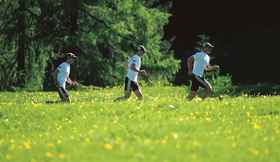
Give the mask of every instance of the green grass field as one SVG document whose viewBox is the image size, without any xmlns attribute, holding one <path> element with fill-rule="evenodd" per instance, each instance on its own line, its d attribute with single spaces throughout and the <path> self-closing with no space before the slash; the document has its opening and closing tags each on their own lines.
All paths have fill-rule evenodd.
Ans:
<svg viewBox="0 0 280 162">
<path fill-rule="evenodd" d="M 269 97 L 265 96 L 255 97 L 244 96 L 236 97 L 226 97 L 222 100 L 211 98 L 202 102 L 198 98 L 191 102 L 185 100 L 186 91 L 184 87 L 147 87 L 142 89 L 145 96 L 144 101 L 137 101 L 134 95 L 130 100 L 123 102 L 112 102 L 116 97 L 122 94 L 122 87 L 117 88 L 79 91 L 71 91 L 72 104 L 44 104 L 48 100 L 58 100 L 58 95 L 54 92 L 19 92 L 15 93 L 5 92 L 0 92 L 0 162 L 60 162 L 64 161 L 71 162 L 280 162 L 280 96 Z"/>
</svg>

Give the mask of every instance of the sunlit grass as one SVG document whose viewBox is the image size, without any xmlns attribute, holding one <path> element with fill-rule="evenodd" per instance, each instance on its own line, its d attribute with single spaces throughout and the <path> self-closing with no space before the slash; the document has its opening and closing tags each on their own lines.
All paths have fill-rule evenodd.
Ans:
<svg viewBox="0 0 280 162">
<path fill-rule="evenodd" d="M 183 87 L 143 87 L 143 92 L 145 97 L 144 101 L 137 101 L 135 97 L 123 102 L 112 102 L 117 97 L 122 95 L 122 87 L 95 90 L 79 91 L 70 91 L 72 104 L 45 104 L 45 102 L 58 100 L 58 95 L 54 92 L 22 92 L 14 93 L 0 92 L 0 161 L 29 162 L 53 161 L 106 162 L 143 162 L 181 162 L 185 161 L 198 162 L 280 162 L 280 122 L 279 118 L 280 112 L 280 97 L 268 97 L 263 96 L 255 97 L 244 96 L 236 97 L 225 96 L 222 101 L 218 98 L 210 98 L 204 102 L 197 98 L 191 102 L 185 101 L 186 91 Z"/>
</svg>

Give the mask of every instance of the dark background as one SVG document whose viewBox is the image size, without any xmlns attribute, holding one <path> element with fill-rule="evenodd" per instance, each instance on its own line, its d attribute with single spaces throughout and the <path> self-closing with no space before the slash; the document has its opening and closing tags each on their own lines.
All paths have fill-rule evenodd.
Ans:
<svg viewBox="0 0 280 162">
<path fill-rule="evenodd" d="M 264 83 L 280 83 L 279 76 L 280 74 L 278 65 L 280 65 L 278 58 L 280 54 L 278 50 L 280 46 L 280 21 L 279 17 L 280 13 L 276 4 L 268 3 L 259 3 L 255 2 L 249 3 L 234 3 L 230 2 L 218 3 L 199 1 L 194 1 L 174 0 L 172 11 L 173 16 L 170 18 L 170 22 L 166 29 L 166 38 L 170 39 L 174 36 L 177 36 L 173 43 L 173 48 L 176 54 L 176 57 L 182 59 L 182 70 L 177 74 L 176 83 L 185 83 L 187 79 L 186 74 L 186 60 L 194 51 L 194 47 L 197 40 L 197 35 L 203 33 L 207 34 L 211 36 L 211 41 L 216 47 L 213 52 L 214 58 L 211 63 L 216 63 L 221 65 L 223 73 L 228 73 L 232 75 L 234 83 L 243 83 L 247 84 Z"/>
</svg>

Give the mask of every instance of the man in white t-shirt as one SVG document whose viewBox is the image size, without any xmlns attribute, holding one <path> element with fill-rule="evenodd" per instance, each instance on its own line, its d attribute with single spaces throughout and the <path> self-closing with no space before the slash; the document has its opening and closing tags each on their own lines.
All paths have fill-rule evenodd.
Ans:
<svg viewBox="0 0 280 162">
<path fill-rule="evenodd" d="M 56 78 L 56 83 L 58 90 L 58 92 L 62 102 L 70 102 L 69 94 L 66 89 L 66 83 L 70 84 L 71 85 L 75 85 L 78 83 L 73 81 L 72 81 L 69 76 L 70 74 L 70 65 L 75 62 L 76 56 L 76 55 L 72 53 L 67 53 L 66 56 L 66 61 L 62 63 L 59 65 L 54 73 L 54 75 Z"/>
<path fill-rule="evenodd" d="M 220 69 L 218 65 L 210 65 L 210 59 L 209 55 L 212 51 L 213 45 L 207 42 L 207 43 L 204 44 L 202 51 L 196 53 L 192 56 L 189 57 L 187 61 L 188 69 L 188 75 L 191 76 L 192 82 L 191 90 L 188 96 L 188 99 L 191 100 L 195 97 L 200 86 L 201 87 L 205 89 L 205 91 L 204 95 L 202 98 L 204 99 L 208 97 L 212 91 L 212 87 L 210 83 L 204 78 L 204 71 L 209 71 L 216 70 Z"/>
<path fill-rule="evenodd" d="M 138 98 L 140 100 L 144 99 L 138 83 L 138 76 L 139 72 L 141 74 L 147 75 L 146 71 L 144 70 L 140 70 L 141 66 L 141 57 L 143 57 L 146 51 L 145 47 L 141 45 L 136 49 L 138 50 L 136 54 L 129 58 L 128 63 L 128 70 L 127 75 L 125 79 L 125 85 L 124 92 L 124 96 L 120 97 L 115 100 L 116 101 L 127 99 L 131 96 L 131 91 L 133 91 Z"/>
</svg>

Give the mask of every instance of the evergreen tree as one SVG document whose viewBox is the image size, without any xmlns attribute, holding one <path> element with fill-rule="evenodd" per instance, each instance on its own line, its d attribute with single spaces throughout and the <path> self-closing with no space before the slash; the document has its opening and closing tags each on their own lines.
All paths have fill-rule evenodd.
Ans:
<svg viewBox="0 0 280 162">
<path fill-rule="evenodd" d="M 87 85 L 91 84 L 99 86 L 106 86 L 121 83 L 125 72 L 122 64 L 127 61 L 128 56 L 132 54 L 136 45 L 142 44 L 147 47 L 148 52 L 144 59 L 144 66 L 149 69 L 151 73 L 156 74 L 164 72 L 169 77 L 177 71 L 178 67 L 178 62 L 173 57 L 173 53 L 170 49 L 170 43 L 163 40 L 163 28 L 168 22 L 169 15 L 168 8 L 170 1 L 165 5 L 161 5 L 159 0 L 86 0 L 78 0 L 74 1 L 62 0 L 15 0 L 11 1 L 1 1 L 0 10 L 0 45 L 2 47 L 0 58 L 0 67 L 3 68 L 15 62 L 17 67 L 11 69 L 13 74 L 9 80 L 5 87 L 22 85 L 39 87 L 41 86 L 47 61 L 61 55 L 62 52 L 69 52 L 74 50 L 79 56 L 76 66 L 73 66 L 72 75 L 82 83 Z M 0 80 L 7 73 L 7 69 L 6 72 L 0 72 Z M 112 75 L 117 76 L 118 80 L 112 80 Z"/>
</svg>

